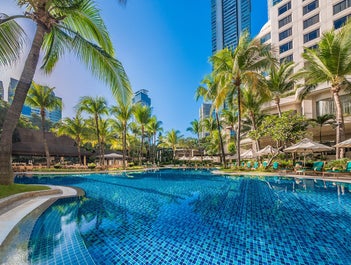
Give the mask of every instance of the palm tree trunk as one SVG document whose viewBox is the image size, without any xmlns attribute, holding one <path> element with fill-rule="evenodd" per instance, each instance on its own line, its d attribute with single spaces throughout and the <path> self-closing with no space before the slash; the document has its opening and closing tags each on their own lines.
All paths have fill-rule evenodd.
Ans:
<svg viewBox="0 0 351 265">
<path fill-rule="evenodd" d="M 216 118 L 218 131 L 219 135 L 220 143 L 221 155 L 222 153 L 221 158 L 221 160 L 223 167 L 226 167 L 225 154 L 224 148 L 223 141 L 221 133 L 221 129 L 218 115 L 217 111 L 215 112 L 216 114 Z"/>
<path fill-rule="evenodd" d="M 32 45 L 27 58 L 21 75 L 18 83 L 16 89 L 13 101 L 11 105 L 6 114 L 6 116 L 3 124 L 0 142 L 0 184 L 7 185 L 13 183 L 13 173 L 11 164 L 12 146 L 12 135 L 15 128 L 18 122 L 26 96 L 32 82 L 39 59 L 40 49 L 42 45 L 45 32 L 44 26 L 39 24 L 38 23 Z"/>
<path fill-rule="evenodd" d="M 40 114 L 41 114 L 42 132 L 43 141 L 45 153 L 46 159 L 46 165 L 49 169 L 50 167 L 50 155 L 49 150 L 45 133 L 45 109 L 41 109 Z"/>
<path fill-rule="evenodd" d="M 77 145 L 78 159 L 79 166 L 80 165 L 82 165 L 81 153 L 80 146 L 80 141 L 79 137 L 76 141 Z"/>
<path fill-rule="evenodd" d="M 95 116 L 95 119 L 96 131 L 98 143 L 99 151 L 99 163 L 102 167 L 103 164 L 102 153 L 101 141 L 100 137 L 99 124 L 99 118 L 96 114 Z"/>
<path fill-rule="evenodd" d="M 142 126 L 141 138 L 141 142 L 139 156 L 139 164 L 141 167 L 142 163 L 142 153 L 143 149 L 144 133 L 144 126 Z"/>
<path fill-rule="evenodd" d="M 276 103 L 279 116 L 280 118 L 282 115 L 280 104 L 280 98 L 276 98 L 275 100 L 275 104 Z"/>
<path fill-rule="evenodd" d="M 336 124 L 337 122 L 336 131 L 336 144 L 337 144 L 342 141 L 345 140 L 345 133 L 344 126 L 343 111 L 342 106 L 337 88 L 333 93 L 334 100 L 336 109 Z M 343 158 L 344 156 L 344 149 L 342 148 L 336 147 L 336 159 Z"/>
<path fill-rule="evenodd" d="M 240 143 L 241 125 L 241 102 L 240 97 L 241 99 L 241 92 L 240 85 L 241 84 L 237 85 L 237 95 L 238 115 L 238 121 L 237 138 L 237 161 L 239 167 L 241 162 L 240 155 Z"/>
<path fill-rule="evenodd" d="M 126 126 L 124 126 L 122 135 L 123 147 L 123 168 L 125 171 L 126 167 Z"/>
</svg>

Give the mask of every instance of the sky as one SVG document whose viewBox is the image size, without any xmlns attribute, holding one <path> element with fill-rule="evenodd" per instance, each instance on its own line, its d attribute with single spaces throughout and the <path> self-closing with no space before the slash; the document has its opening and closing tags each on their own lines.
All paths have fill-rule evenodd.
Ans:
<svg viewBox="0 0 351 265">
<path fill-rule="evenodd" d="M 199 109 L 202 102 L 195 100 L 195 92 L 204 76 L 211 72 L 211 66 L 208 61 L 211 54 L 211 13 L 210 0 L 128 0 L 125 6 L 118 4 L 118 0 L 96 0 L 97 4 L 100 9 L 115 48 L 117 59 L 121 61 L 128 76 L 134 93 L 142 88 L 148 90 L 151 99 L 152 113 L 162 122 L 162 126 L 165 132 L 174 129 L 178 130 L 185 136 L 192 136 L 186 130 L 194 119 L 199 119 Z M 109 88 L 103 82 L 91 75 L 85 66 L 67 53 L 57 65 L 53 72 L 49 76 L 42 73 L 38 67 L 34 79 L 37 83 L 51 87 L 55 87 L 55 94 L 63 99 L 63 117 L 73 117 L 75 113 L 74 107 L 82 96 L 102 96 L 107 99 L 109 106 L 117 104 Z M 252 36 L 256 35 L 267 20 L 267 0 L 252 0 Z M 10 77 L 19 78 L 23 65 L 21 65 L 25 58 L 25 53 L 21 61 L 12 68 L 0 68 L 0 78 L 4 83 L 5 90 Z M 0 13 L 11 15 L 22 13 L 15 5 L 15 0 L 1 0 Z M 20 21 L 27 33 L 29 45 L 35 26 L 29 21 Z"/>
</svg>

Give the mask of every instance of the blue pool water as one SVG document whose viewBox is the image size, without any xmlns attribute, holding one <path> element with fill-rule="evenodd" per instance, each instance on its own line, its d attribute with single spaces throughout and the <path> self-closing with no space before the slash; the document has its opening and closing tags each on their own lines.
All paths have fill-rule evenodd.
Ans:
<svg viewBox="0 0 351 265">
<path fill-rule="evenodd" d="M 156 172 L 142 173 L 128 173 L 131 176 L 98 174 L 48 177 L 40 176 L 25 178 L 18 178 L 15 182 L 34 183 L 46 183 L 79 187 L 85 190 L 87 197 L 79 199 L 61 199 L 54 204 L 37 220 L 31 235 L 29 245 L 29 263 L 36 264 L 213 264 L 351 264 L 351 184 L 340 184 L 309 180 L 298 180 L 275 177 L 232 177 L 216 176 L 204 171 L 161 170 Z"/>
</svg>

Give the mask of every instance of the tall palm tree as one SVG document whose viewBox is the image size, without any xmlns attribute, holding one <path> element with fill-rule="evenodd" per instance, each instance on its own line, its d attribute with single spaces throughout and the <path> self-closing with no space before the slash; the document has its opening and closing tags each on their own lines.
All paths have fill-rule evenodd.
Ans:
<svg viewBox="0 0 351 265">
<path fill-rule="evenodd" d="M 177 145 L 178 145 L 180 140 L 183 136 L 181 134 L 179 130 L 172 129 L 166 133 L 165 138 L 165 144 L 172 149 L 172 157 L 173 161 L 175 160 L 175 156 Z"/>
<path fill-rule="evenodd" d="M 321 116 L 317 116 L 316 119 L 311 119 L 312 122 L 316 123 L 319 127 L 319 142 L 322 143 L 322 127 L 325 125 L 330 124 L 330 125 L 334 124 L 335 116 L 336 115 L 330 114 L 325 114 Z"/>
<path fill-rule="evenodd" d="M 60 136 L 65 135 L 71 138 L 75 141 L 77 147 L 78 157 L 79 164 L 82 164 L 81 155 L 81 149 L 80 151 L 82 141 L 87 137 L 88 131 L 84 120 L 78 112 L 75 117 L 71 118 L 67 117 L 63 119 L 62 123 L 58 125 L 58 128 L 54 131 Z"/>
<path fill-rule="evenodd" d="M 107 103 L 105 98 L 101 97 L 96 97 L 96 98 L 89 96 L 83 96 L 85 97 L 81 97 L 79 102 L 77 106 L 78 112 L 84 112 L 91 115 L 93 119 L 97 142 L 99 150 L 99 161 L 101 165 L 104 163 L 103 154 L 103 149 L 100 131 L 100 124 L 99 124 L 102 115 L 107 115 L 108 113 Z"/>
<path fill-rule="evenodd" d="M 249 34 L 246 30 L 240 37 L 237 47 L 233 50 L 226 48 L 218 52 L 210 58 L 213 63 L 215 76 L 220 80 L 215 102 L 216 105 L 220 105 L 227 99 L 229 94 L 231 98 L 230 102 L 234 103 L 236 99 L 238 121 L 237 136 L 237 150 L 238 164 L 240 164 L 240 145 L 241 123 L 241 91 L 242 87 L 258 89 L 257 83 L 261 82 L 262 78 L 261 72 L 267 69 L 271 64 L 276 62 L 271 55 L 271 49 L 269 45 L 261 44 L 259 39 L 250 40 Z"/>
<path fill-rule="evenodd" d="M 351 21 L 338 31 L 332 30 L 324 32 L 318 45 L 318 49 L 306 49 L 302 56 L 305 61 L 305 66 L 299 73 L 300 77 L 304 78 L 305 87 L 301 92 L 301 96 L 302 98 L 308 94 L 311 90 L 313 88 L 319 84 L 326 82 L 330 85 L 330 92 L 332 93 L 335 104 L 336 112 L 336 144 L 337 144 L 345 139 L 345 130 L 342 105 L 339 94 L 342 90 L 351 88 L 351 82 L 347 79 L 351 74 Z M 336 147 L 336 159 L 343 158 L 344 152 L 342 148 Z"/>
<path fill-rule="evenodd" d="M 1 34 L 0 45 L 2 53 L 0 63 L 10 65 L 20 56 L 21 48 L 21 42 L 24 38 L 24 31 L 19 28 L 18 24 L 14 23 L 17 19 L 25 19 L 33 22 L 36 27 L 34 37 L 17 86 L 13 101 L 4 122 L 0 142 L 0 184 L 9 184 L 13 182 L 13 177 L 11 164 L 12 142 L 12 134 L 18 121 L 28 91 L 32 82 L 40 57 L 43 58 L 42 70 L 46 73 L 51 73 L 61 57 L 68 52 L 77 56 L 88 68 L 92 73 L 111 87 L 113 94 L 117 97 L 127 98 L 132 95 L 129 81 L 121 63 L 115 57 L 113 46 L 100 13 L 93 0 L 47 0 L 35 1 L 24 0 L 16 1 L 19 6 L 26 8 L 24 14 L 4 17 L 0 21 L 0 30 Z"/>
<path fill-rule="evenodd" d="M 150 119 L 149 123 L 147 125 L 147 129 L 150 133 L 152 138 L 153 145 L 152 143 L 153 148 L 152 153 L 153 161 L 154 165 L 156 161 L 157 137 L 157 133 L 162 132 L 163 130 L 162 125 L 162 121 L 158 121 L 156 117 L 157 116 L 152 116 Z"/>
<path fill-rule="evenodd" d="M 188 127 L 186 130 L 196 135 L 197 139 L 197 142 L 199 142 L 200 134 L 202 129 L 201 128 L 201 123 L 196 119 L 194 119 L 191 123 L 191 127 Z"/>
<path fill-rule="evenodd" d="M 28 92 L 26 100 L 26 104 L 32 107 L 40 109 L 41 125 L 43 141 L 46 158 L 47 167 L 50 167 L 50 155 L 46 137 L 45 133 L 45 129 L 46 111 L 49 110 L 53 110 L 58 108 L 62 108 L 62 101 L 54 95 L 53 90 L 56 88 L 48 88 L 50 87 L 40 85 L 32 81 L 32 85 Z"/>
<path fill-rule="evenodd" d="M 219 101 L 215 101 L 217 95 L 218 89 L 218 80 L 215 80 L 213 74 L 212 74 L 205 76 L 205 77 L 202 81 L 203 86 L 199 86 L 197 90 L 195 96 L 197 100 L 199 97 L 203 97 L 205 101 L 211 101 L 212 106 L 211 111 L 213 109 L 215 114 L 220 146 L 220 160 L 222 163 L 224 168 L 226 166 L 225 155 L 223 139 L 221 131 L 221 126 L 219 118 L 219 114 L 218 114 L 221 108 L 223 108 L 223 102 L 216 103 L 214 103 Z"/>
<path fill-rule="evenodd" d="M 146 125 L 149 123 L 151 116 L 151 109 L 150 107 L 139 104 L 136 104 L 135 107 L 134 112 L 134 116 L 141 129 L 141 139 L 139 155 L 139 165 L 143 164 L 142 163 L 143 144 L 144 140 L 145 130 Z"/>
<path fill-rule="evenodd" d="M 278 66 L 274 65 L 270 68 L 269 74 L 265 80 L 265 84 L 270 91 L 272 98 L 277 106 L 279 117 L 281 117 L 280 98 L 287 96 L 289 92 L 293 92 L 294 86 L 297 80 L 296 76 L 294 74 L 294 68 L 295 66 L 293 62 L 284 62 Z"/>
<path fill-rule="evenodd" d="M 267 101 L 267 98 L 261 96 L 261 94 L 256 93 L 253 91 L 249 89 L 244 89 L 242 92 L 242 104 L 244 112 L 244 113 L 248 118 L 251 124 L 251 129 L 256 131 L 258 129 L 257 118 L 260 113 L 261 109 L 263 103 Z M 256 141 L 256 151 L 260 150 L 260 143 L 258 139 Z"/>
<path fill-rule="evenodd" d="M 123 169 L 126 169 L 127 146 L 127 133 L 129 121 L 131 120 L 133 113 L 133 107 L 130 102 L 125 103 L 121 101 L 118 101 L 118 106 L 112 106 L 110 110 L 112 114 L 114 114 L 117 121 L 120 123 L 122 131 L 122 135 L 123 155 Z"/>
</svg>

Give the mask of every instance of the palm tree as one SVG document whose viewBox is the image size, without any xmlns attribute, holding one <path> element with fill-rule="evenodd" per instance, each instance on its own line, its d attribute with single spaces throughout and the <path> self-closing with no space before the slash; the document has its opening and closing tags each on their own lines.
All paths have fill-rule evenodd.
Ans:
<svg viewBox="0 0 351 265">
<path fill-rule="evenodd" d="M 133 113 L 133 107 L 130 102 L 125 103 L 121 101 L 118 101 L 118 106 L 112 106 L 110 110 L 111 113 L 114 114 L 116 119 L 119 124 L 120 122 L 122 132 L 123 160 L 123 169 L 126 169 L 127 146 L 127 132 L 130 119 L 131 120 Z"/>
<path fill-rule="evenodd" d="M 165 144 L 172 149 L 172 158 L 173 162 L 175 160 L 175 156 L 177 145 L 178 145 L 180 140 L 183 136 L 181 135 L 179 130 L 172 129 L 166 133 L 165 138 Z"/>
<path fill-rule="evenodd" d="M 139 155 L 139 165 L 142 165 L 142 158 L 143 146 L 145 130 L 145 126 L 149 123 L 151 116 L 151 109 L 150 107 L 139 104 L 136 104 L 135 107 L 134 112 L 134 116 L 141 129 L 141 139 Z"/>
<path fill-rule="evenodd" d="M 319 127 L 319 142 L 322 143 L 322 127 L 327 124 L 334 124 L 335 116 L 336 115 L 330 114 L 325 114 L 321 116 L 317 116 L 316 119 L 309 119 L 313 122 L 316 123 Z"/>
<path fill-rule="evenodd" d="M 226 166 L 225 155 L 223 139 L 221 131 L 221 126 L 218 113 L 219 109 L 223 107 L 223 102 L 219 102 L 219 104 L 214 102 L 216 98 L 218 90 L 218 80 L 215 80 L 214 76 L 211 74 L 212 75 L 208 75 L 201 81 L 205 85 L 203 86 L 199 86 L 197 90 L 195 96 L 197 100 L 200 96 L 202 97 L 207 101 L 212 101 L 212 105 L 211 109 L 214 109 L 216 120 L 220 146 L 220 160 L 222 163 L 224 168 Z"/>
<path fill-rule="evenodd" d="M 237 47 L 233 50 L 226 48 L 218 52 L 210 58 L 213 63 L 215 76 L 220 80 L 218 83 L 218 91 L 216 96 L 215 105 L 221 105 L 230 95 L 231 99 L 229 100 L 233 105 L 236 98 L 238 122 L 237 135 L 237 150 L 238 164 L 240 164 L 240 145 L 241 123 L 241 91 L 242 87 L 245 87 L 253 89 L 258 89 L 257 84 L 262 80 L 262 76 L 260 72 L 268 68 L 271 64 L 276 62 L 271 55 L 271 49 L 269 45 L 263 44 L 260 43 L 259 39 L 250 40 L 249 34 L 246 30 L 240 37 Z"/>
<path fill-rule="evenodd" d="M 258 123 L 257 118 L 260 114 L 261 108 L 263 103 L 267 101 L 267 99 L 263 96 L 262 98 L 261 94 L 256 93 L 250 89 L 246 89 L 242 91 L 242 104 L 245 116 L 246 114 L 251 124 L 251 130 L 257 131 L 258 127 Z M 256 140 L 256 151 L 260 150 L 261 149 L 259 140 L 257 138 Z"/>
<path fill-rule="evenodd" d="M 96 76 L 110 86 L 114 95 L 121 98 L 128 98 L 132 95 L 129 81 L 121 63 L 115 57 L 113 46 L 105 25 L 93 0 L 73 0 L 69 1 L 55 0 L 47 0 L 35 1 L 23 0 L 17 2 L 20 7 L 26 7 L 24 15 L 4 16 L 0 19 L 0 30 L 1 34 L 0 45 L 2 52 L 0 62 L 6 65 L 12 65 L 16 58 L 20 57 L 21 42 L 24 38 L 24 32 L 14 21 L 18 19 L 24 19 L 31 20 L 36 27 L 34 38 L 20 77 L 13 100 L 4 122 L 0 142 L 0 184 L 9 184 L 13 182 L 11 162 L 12 144 L 12 134 L 18 121 L 28 91 L 32 82 L 40 57 L 44 59 L 41 68 L 46 73 L 51 73 L 61 57 L 68 52 L 77 56 L 92 72 Z"/>
<path fill-rule="evenodd" d="M 293 62 L 284 62 L 278 66 L 274 65 L 271 68 L 269 74 L 265 80 L 265 84 L 267 88 L 271 92 L 272 98 L 277 106 L 279 117 L 281 117 L 281 113 L 280 102 L 281 97 L 289 96 L 288 92 L 293 92 L 294 86 L 297 80 L 294 74 L 294 68 L 295 66 Z"/>
<path fill-rule="evenodd" d="M 28 95 L 26 99 L 26 104 L 32 107 L 41 109 L 40 110 L 41 123 L 43 142 L 45 151 L 47 168 L 50 167 L 50 155 L 46 137 L 45 132 L 45 127 L 46 111 L 55 109 L 62 108 L 62 101 L 54 95 L 53 90 L 56 88 L 48 88 L 50 87 L 40 85 L 32 81 L 32 85 L 28 92 Z"/>
<path fill-rule="evenodd" d="M 196 135 L 197 139 L 197 142 L 199 142 L 201 130 L 202 130 L 201 125 L 201 123 L 196 119 L 194 119 L 191 123 L 191 127 L 188 127 L 186 130 Z"/>
<path fill-rule="evenodd" d="M 306 49 L 303 55 L 305 62 L 305 66 L 299 73 L 300 77 L 304 78 L 305 87 L 301 92 L 301 98 L 307 95 L 313 88 L 319 84 L 326 82 L 330 85 L 330 92 L 332 93 L 335 104 L 336 112 L 336 144 L 337 144 L 345 139 L 345 133 L 342 103 L 341 104 L 339 92 L 345 89 L 351 89 L 351 82 L 347 79 L 351 74 L 351 21 L 338 31 L 333 30 L 324 32 L 318 45 L 318 49 Z M 342 148 L 336 147 L 336 159 L 343 158 L 344 152 Z"/>
<path fill-rule="evenodd" d="M 90 96 L 83 96 L 85 97 L 81 97 L 79 102 L 77 106 L 78 112 L 84 112 L 91 115 L 93 119 L 97 142 L 99 150 L 99 161 L 102 166 L 104 162 L 103 155 L 103 149 L 101 137 L 100 132 L 100 125 L 99 123 L 101 119 L 101 116 L 105 114 L 107 115 L 108 111 L 106 99 L 102 97 L 98 97 L 94 98 Z"/>
<path fill-rule="evenodd" d="M 64 118 L 62 122 L 55 131 L 60 136 L 65 135 L 71 138 L 75 141 L 77 147 L 79 164 L 82 164 L 81 155 L 81 149 L 80 151 L 82 140 L 85 139 L 88 133 L 84 119 L 83 120 L 81 116 L 78 112 L 74 118 Z"/>
<path fill-rule="evenodd" d="M 149 123 L 147 125 L 147 129 L 150 133 L 152 138 L 153 145 L 152 143 L 153 149 L 152 154 L 153 160 L 153 164 L 155 164 L 156 160 L 156 153 L 157 143 L 156 145 L 157 139 L 157 133 L 163 131 L 162 125 L 162 121 L 158 121 L 156 117 L 157 116 L 152 116 L 150 119 Z"/>
</svg>

